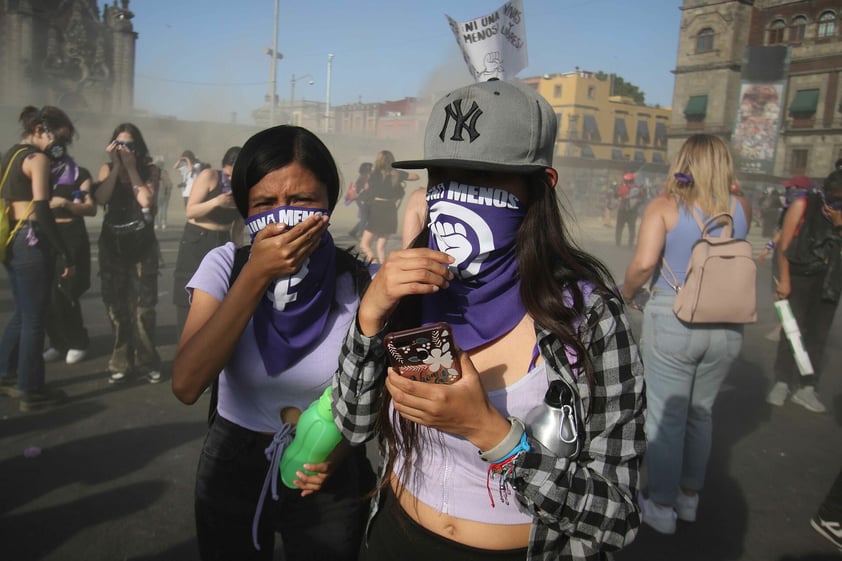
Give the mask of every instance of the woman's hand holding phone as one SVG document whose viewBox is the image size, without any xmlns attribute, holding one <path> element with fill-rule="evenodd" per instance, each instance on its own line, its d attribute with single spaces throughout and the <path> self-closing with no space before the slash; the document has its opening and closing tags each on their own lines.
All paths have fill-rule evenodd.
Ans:
<svg viewBox="0 0 842 561">
<path fill-rule="evenodd" d="M 385 336 L 384 341 L 392 367 L 400 374 L 409 379 L 423 382 L 451 384 L 460 378 L 460 365 L 457 359 L 457 349 L 453 340 L 451 327 L 447 323 L 441 322 L 428 326 L 390 333 Z"/>
<path fill-rule="evenodd" d="M 466 438 L 481 450 L 488 450 L 497 445 L 507 434 L 511 426 L 508 420 L 499 413 L 489 401 L 479 375 L 470 358 L 465 352 L 457 352 L 457 359 L 461 373 L 460 379 L 451 384 L 424 383 L 405 378 L 393 368 L 389 368 L 385 385 L 391 396 L 396 411 L 406 420 Z"/>
</svg>

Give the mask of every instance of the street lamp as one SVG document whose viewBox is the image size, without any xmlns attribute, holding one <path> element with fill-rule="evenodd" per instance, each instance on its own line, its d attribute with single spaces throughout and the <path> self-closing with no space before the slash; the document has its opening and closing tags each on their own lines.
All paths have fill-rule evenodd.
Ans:
<svg viewBox="0 0 842 561">
<path fill-rule="evenodd" d="M 332 61 L 334 57 L 334 54 L 328 54 L 327 63 L 326 93 L 325 116 L 325 132 L 329 132 L 330 106 L 331 82 L 331 71 Z"/>
<path fill-rule="evenodd" d="M 306 74 L 302 76 L 297 77 L 293 74 L 290 81 L 290 106 L 293 106 L 294 102 L 295 89 L 295 85 L 297 82 L 306 78 L 312 78 L 306 82 L 309 85 L 315 85 L 315 82 L 310 74 Z"/>
</svg>

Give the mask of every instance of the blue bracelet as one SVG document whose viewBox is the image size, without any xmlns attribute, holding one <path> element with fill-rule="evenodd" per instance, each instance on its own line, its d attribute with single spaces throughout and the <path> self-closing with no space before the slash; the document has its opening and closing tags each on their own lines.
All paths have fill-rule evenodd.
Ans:
<svg viewBox="0 0 842 561">
<path fill-rule="evenodd" d="M 521 435 L 520 441 L 506 456 L 495 462 L 492 463 L 499 464 L 503 463 L 522 452 L 529 452 L 531 448 L 528 442 L 525 430 Z"/>
</svg>

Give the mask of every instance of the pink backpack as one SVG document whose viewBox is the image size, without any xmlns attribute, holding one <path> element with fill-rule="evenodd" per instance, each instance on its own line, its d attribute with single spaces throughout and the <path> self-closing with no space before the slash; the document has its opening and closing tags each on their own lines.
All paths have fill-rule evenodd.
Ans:
<svg viewBox="0 0 842 561">
<path fill-rule="evenodd" d="M 692 213 L 701 231 L 701 236 L 693 245 L 684 283 L 679 287 L 677 278 L 670 268 L 665 259 L 661 259 L 665 269 L 672 278 L 673 283 L 667 282 L 676 292 L 673 311 L 680 320 L 692 324 L 726 323 L 731 324 L 754 323 L 757 319 L 756 292 L 756 265 L 751 244 L 745 240 L 733 238 L 733 214 L 736 209 L 737 199 L 733 199 L 731 212 L 714 215 L 704 224 L 694 207 Z M 708 230 L 724 221 L 719 237 L 713 237 Z"/>
</svg>

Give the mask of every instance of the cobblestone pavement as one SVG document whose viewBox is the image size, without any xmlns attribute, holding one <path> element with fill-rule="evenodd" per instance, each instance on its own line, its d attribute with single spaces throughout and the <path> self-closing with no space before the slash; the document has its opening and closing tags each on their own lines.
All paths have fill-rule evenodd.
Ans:
<svg viewBox="0 0 842 561">
<path fill-rule="evenodd" d="M 105 371 L 112 338 L 96 280 L 82 302 L 92 344 L 87 360 L 77 364 L 51 363 L 47 371 L 48 381 L 70 394 L 69 403 L 46 412 L 22 414 L 13 399 L 0 397 L 0 558 L 6 561 L 126 560 L 189 561 L 197 558 L 193 526 L 192 499 L 195 468 L 205 429 L 206 400 L 190 408 L 177 402 L 169 390 L 169 369 L 175 349 L 175 314 L 171 302 L 172 269 L 182 229 L 172 228 L 159 232 L 165 266 L 160 280 L 157 336 L 164 363 L 164 383 L 152 385 L 139 381 L 109 386 Z M 697 524 L 680 524 L 675 536 L 660 536 L 644 526 L 634 544 L 616 557 L 622 561 L 665 560 L 814 561 L 837 558 L 834 549 L 811 529 L 808 522 L 842 464 L 842 350 L 837 344 L 828 349 L 825 375 L 818 388 L 830 412 L 819 416 L 789 403 L 778 409 L 765 404 L 764 397 L 770 383 L 774 342 L 767 337 L 776 325 L 770 297 L 768 264 L 760 267 L 758 323 L 748 326 L 742 353 L 716 401 L 714 447 Z M 613 228 L 603 227 L 598 219 L 585 218 L 571 231 L 584 247 L 604 260 L 620 280 L 632 250 L 613 246 Z M 332 230 L 340 246 L 353 242 L 345 234 L 353 222 L 352 210 L 340 206 L 333 218 Z M 0 276 L 0 321 L 4 326 L 13 306 L 5 273 Z M 830 341 L 842 341 L 842 322 L 837 319 Z M 92 240 L 98 235 L 98 218 L 89 222 Z M 176 224 L 183 223 L 182 209 L 170 212 Z M 632 310 L 630 316 L 639 333 L 640 314 Z M 753 234 L 750 238 L 758 252 L 764 241 Z M 24 456 L 27 448 L 41 453 L 32 458 Z"/>
</svg>

